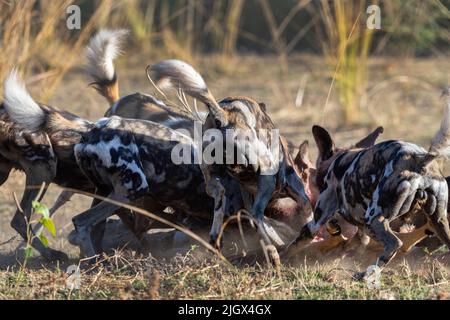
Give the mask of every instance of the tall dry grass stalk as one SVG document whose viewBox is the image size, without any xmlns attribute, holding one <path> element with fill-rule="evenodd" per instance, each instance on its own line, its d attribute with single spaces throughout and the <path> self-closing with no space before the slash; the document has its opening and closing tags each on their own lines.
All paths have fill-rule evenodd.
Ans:
<svg viewBox="0 0 450 320">
<path fill-rule="evenodd" d="M 235 53 L 239 29 L 239 24 L 242 12 L 242 9 L 244 4 L 244 0 L 231 0 L 229 3 L 225 19 L 225 33 L 223 42 L 222 53 L 223 56 L 228 59 L 233 57 Z"/>
<path fill-rule="evenodd" d="M 83 24 L 81 30 L 69 30 L 66 26 L 66 8 L 73 2 L 69 0 L 58 1 L 44 0 L 31 0 L 27 1 L 0 1 L 0 49 L 2 56 L 0 63 L 0 79 L 3 79 L 13 66 L 17 66 L 28 75 L 34 74 L 28 81 L 39 81 L 41 90 L 36 95 L 40 101 L 47 102 L 68 70 L 76 63 L 82 63 L 79 59 L 84 44 L 100 21 L 105 21 L 112 7 L 112 0 L 99 1 L 98 5 L 88 21 Z"/>
<path fill-rule="evenodd" d="M 211 14 L 209 15 L 208 20 L 209 20 L 207 25 L 211 26 L 209 31 L 213 39 L 214 45 L 219 49 L 219 56 L 217 61 L 217 65 L 220 71 L 227 73 L 235 70 L 235 65 L 234 60 L 239 32 L 239 27 L 243 6 L 245 2 L 244 0 L 232 0 L 228 1 L 218 1 L 214 3 Z"/>
<path fill-rule="evenodd" d="M 288 41 L 284 39 L 283 35 L 289 25 L 299 12 L 308 7 L 313 0 L 298 0 L 297 4 L 292 7 L 284 17 L 280 24 L 277 23 L 274 13 L 275 10 L 271 7 L 268 0 L 259 0 L 260 5 L 271 34 L 272 44 L 279 59 L 281 68 L 284 74 L 286 74 L 288 70 L 288 55 L 311 27 L 314 25 L 316 19 L 314 18 L 310 21 L 305 23 L 305 25 L 298 29 L 296 36 Z"/>
<path fill-rule="evenodd" d="M 323 0 L 320 3 L 320 15 L 322 22 L 323 28 L 320 39 L 321 46 L 331 71 L 333 72 L 333 84 L 335 80 L 340 102 L 344 112 L 344 120 L 347 124 L 359 120 L 359 102 L 365 93 L 367 81 L 367 64 L 370 46 L 372 41 L 373 30 L 366 28 L 365 17 L 366 1 L 362 0 L 349 1 L 345 0 L 339 0 L 333 1 L 330 6 L 329 1 Z"/>
<path fill-rule="evenodd" d="M 127 19 L 127 22 L 130 27 L 132 33 L 137 42 L 143 45 L 151 46 L 153 41 L 152 36 L 153 29 L 155 21 L 156 1 L 150 1 L 146 2 L 144 7 L 141 0 L 129 0 L 127 1 L 122 1 L 121 6 L 119 11 L 124 12 Z"/>
<path fill-rule="evenodd" d="M 160 14 L 161 28 L 162 28 L 161 35 L 163 44 L 166 52 L 170 55 L 176 58 L 192 63 L 193 59 L 192 52 L 186 43 L 177 38 L 175 33 L 171 27 L 171 21 L 186 10 L 188 6 L 184 6 L 179 10 L 172 13 L 170 12 L 169 3 L 168 1 L 161 2 Z"/>
<path fill-rule="evenodd" d="M 288 67 L 287 56 L 286 45 L 285 41 L 282 36 L 282 30 L 278 27 L 273 11 L 270 6 L 268 0 L 259 0 L 263 13 L 265 17 L 271 33 L 273 44 L 278 55 L 281 67 L 284 73 L 287 73 Z"/>
</svg>

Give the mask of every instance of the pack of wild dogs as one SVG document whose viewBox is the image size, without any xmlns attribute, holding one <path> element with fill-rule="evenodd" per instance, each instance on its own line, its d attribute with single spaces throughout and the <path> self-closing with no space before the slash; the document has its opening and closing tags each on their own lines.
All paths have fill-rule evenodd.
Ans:
<svg viewBox="0 0 450 320">
<path fill-rule="evenodd" d="M 154 220 L 123 208 L 120 204 L 134 205 L 172 222 L 182 224 L 191 217 L 207 222 L 211 242 L 219 251 L 226 238 L 221 237 L 224 221 L 238 213 L 246 213 L 265 245 L 274 254 L 280 249 L 282 261 L 288 261 L 305 248 L 310 247 L 324 252 L 358 237 L 363 248 L 372 240 L 382 246 L 382 254 L 372 263 L 382 267 L 400 251 L 407 252 L 415 245 L 424 244 L 434 249 L 444 245 L 450 246 L 450 232 L 448 218 L 448 183 L 442 172 L 444 159 L 450 155 L 450 91 L 444 92 L 445 109 L 441 125 L 427 150 L 415 144 L 397 140 L 375 143 L 382 130 L 381 126 L 349 147 L 337 147 L 328 131 L 317 125 L 313 126 L 312 133 L 318 149 L 318 157 L 314 166 L 309 158 L 307 141 L 301 144 L 296 155 L 282 136 L 278 136 L 275 150 L 272 141 L 258 137 L 259 132 L 278 129 L 267 113 L 265 105 L 245 96 L 234 96 L 216 100 L 199 73 L 186 63 L 178 60 L 165 60 L 148 66 L 144 71 L 163 99 L 143 93 L 119 96 L 118 76 L 113 63 L 127 34 L 124 30 L 102 30 L 91 39 L 86 49 L 87 72 L 92 78 L 92 86 L 110 103 L 103 119 L 93 122 L 59 108 L 38 103 L 30 96 L 14 68 L 4 82 L 3 101 L 0 107 L 0 184 L 4 183 L 13 169 L 22 170 L 26 176 L 26 187 L 11 225 L 23 238 L 32 237 L 32 245 L 42 256 L 50 260 L 66 259 L 66 255 L 43 244 L 39 238 L 31 235 L 27 226 L 32 210 L 32 201 L 37 197 L 43 198 L 47 187 L 52 183 L 71 190 L 63 191 L 50 211 L 51 215 L 68 200 L 75 191 L 96 195 L 90 208 L 73 218 L 74 231 L 68 240 L 79 247 L 82 257 L 95 257 L 103 252 L 102 243 L 107 219 L 116 214 L 138 238 L 155 226 Z M 226 137 L 219 143 L 227 146 L 219 157 L 222 161 L 190 161 L 179 163 L 173 161 L 174 148 L 190 151 L 184 158 L 196 158 L 218 141 L 204 139 L 200 145 L 192 139 L 194 123 L 200 120 L 203 132 L 212 129 Z M 294 238 L 282 240 L 267 219 L 283 222 L 298 232 Z M 204 104 L 208 112 L 198 112 L 188 108 L 186 95 Z M 228 139 L 227 130 L 246 132 L 246 139 Z M 168 90 L 175 92 L 179 99 L 173 102 L 164 94 Z M 36 187 L 45 184 L 43 191 Z"/>
</svg>

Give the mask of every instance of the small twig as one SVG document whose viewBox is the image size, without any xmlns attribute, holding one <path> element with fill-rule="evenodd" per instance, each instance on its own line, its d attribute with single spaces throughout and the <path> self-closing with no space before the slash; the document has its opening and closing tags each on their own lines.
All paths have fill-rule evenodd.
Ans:
<svg viewBox="0 0 450 320">
<path fill-rule="evenodd" d="M 183 91 L 180 89 L 175 91 L 178 99 L 182 106 L 181 107 L 177 104 L 169 99 L 165 93 L 159 87 L 153 80 L 150 75 L 151 64 L 146 67 L 146 75 L 148 79 L 152 86 L 161 97 L 167 109 L 160 107 L 169 112 L 171 112 L 192 120 L 201 120 L 201 118 L 193 112 L 188 103 Z M 184 100 L 183 98 L 184 95 Z"/>
<path fill-rule="evenodd" d="M 46 186 L 46 183 L 44 182 L 43 181 L 40 187 L 39 191 L 34 200 L 35 201 L 39 201 L 40 199 L 41 198 Z"/>
<path fill-rule="evenodd" d="M 24 211 L 21 206 L 18 200 L 17 195 L 14 191 L 13 193 L 13 198 L 17 208 L 20 213 L 24 214 Z"/>
<path fill-rule="evenodd" d="M 7 240 L 1 243 L 0 242 L 0 246 L 2 246 L 10 243 L 17 238 L 17 235 L 14 236 Z"/>
<path fill-rule="evenodd" d="M 229 264 L 229 262 L 221 253 L 202 238 L 200 236 L 188 229 L 165 219 L 148 211 L 138 207 L 118 201 L 112 199 L 87 192 L 82 191 L 71 188 L 61 188 L 64 190 L 72 191 L 81 194 L 122 207 L 126 209 L 132 210 L 135 212 L 152 219 L 158 221 L 184 233 L 190 237 L 197 241 L 202 245 L 208 250 L 218 256 L 225 263 Z"/>
</svg>

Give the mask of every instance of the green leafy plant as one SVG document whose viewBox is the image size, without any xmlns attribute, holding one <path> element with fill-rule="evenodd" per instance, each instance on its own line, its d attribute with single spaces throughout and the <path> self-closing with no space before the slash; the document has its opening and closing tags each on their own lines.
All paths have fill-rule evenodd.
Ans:
<svg viewBox="0 0 450 320">
<path fill-rule="evenodd" d="M 37 215 L 38 217 L 34 219 L 30 219 L 27 223 L 27 243 L 24 250 L 25 252 L 25 260 L 24 265 L 26 265 L 26 261 L 32 256 L 33 251 L 32 246 L 32 242 L 35 238 L 39 238 L 44 246 L 48 247 L 49 241 L 47 237 L 44 232 L 45 229 L 50 233 L 52 237 L 56 237 L 56 229 L 53 221 L 50 215 L 48 207 L 36 200 L 32 202 L 32 217 Z M 36 223 L 42 224 L 43 228 L 39 228 L 39 230 L 35 233 L 32 232 L 32 225 Z"/>
<path fill-rule="evenodd" d="M 56 229 L 47 206 L 41 203 L 39 200 L 45 188 L 45 183 L 43 183 L 38 194 L 31 204 L 31 210 L 30 214 L 26 214 L 19 202 L 15 193 L 13 195 L 17 208 L 24 217 L 26 224 L 26 232 L 27 236 L 26 243 L 24 250 L 24 262 L 21 268 L 25 268 L 29 258 L 32 257 L 33 251 L 32 243 L 34 239 L 38 238 L 46 248 L 50 243 L 44 232 L 45 229 L 50 233 L 52 237 L 56 237 Z M 36 228 L 32 227 L 36 224 Z"/>
</svg>

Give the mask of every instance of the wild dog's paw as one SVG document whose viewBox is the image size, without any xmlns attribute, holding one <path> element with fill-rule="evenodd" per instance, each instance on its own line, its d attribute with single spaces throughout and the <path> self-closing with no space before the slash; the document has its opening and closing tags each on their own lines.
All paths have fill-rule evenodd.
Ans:
<svg viewBox="0 0 450 320">
<path fill-rule="evenodd" d="M 72 230 L 69 234 L 68 237 L 68 241 L 70 244 L 75 246 L 79 246 L 81 242 L 81 238 L 80 240 L 79 235 L 76 230 Z"/>
<path fill-rule="evenodd" d="M 69 259 L 68 255 L 61 251 L 56 250 L 52 249 L 49 249 L 48 253 L 43 254 L 44 258 L 49 261 L 52 262 L 67 262 Z"/>
<path fill-rule="evenodd" d="M 220 251 L 222 249 L 223 245 L 223 237 L 221 237 L 219 241 L 218 236 L 219 235 L 214 234 L 210 234 L 210 238 L 209 243 L 216 249 Z"/>
<path fill-rule="evenodd" d="M 366 272 L 364 271 L 362 272 L 357 272 L 353 275 L 353 279 L 355 279 L 357 281 L 364 281 L 366 277 Z"/>
</svg>

